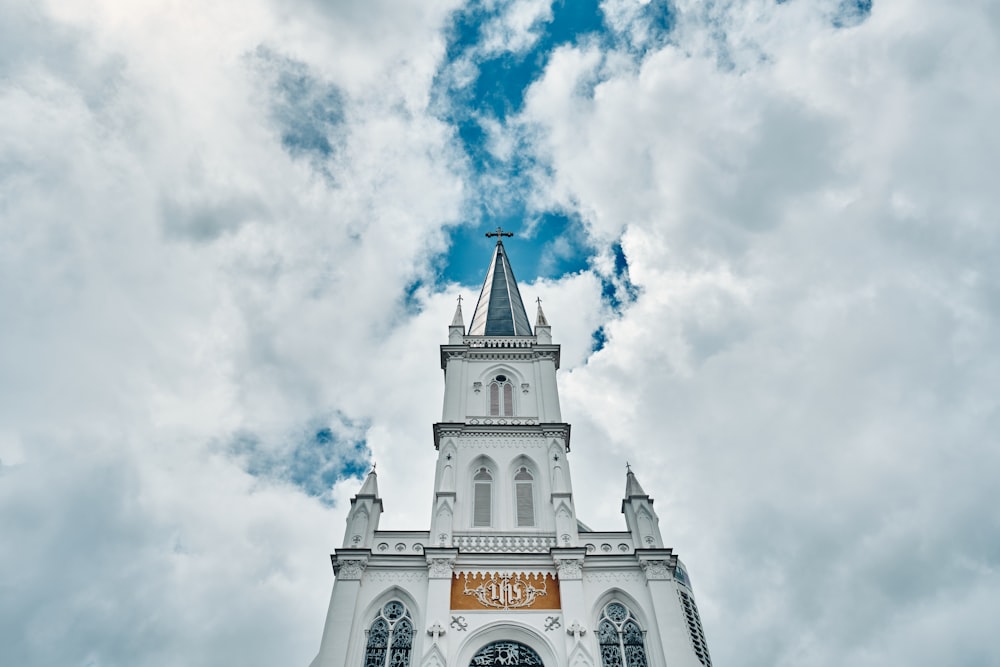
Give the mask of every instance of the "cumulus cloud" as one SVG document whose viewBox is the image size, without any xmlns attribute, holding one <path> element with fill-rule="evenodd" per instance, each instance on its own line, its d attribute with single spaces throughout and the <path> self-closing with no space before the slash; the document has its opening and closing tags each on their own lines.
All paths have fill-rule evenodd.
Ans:
<svg viewBox="0 0 1000 667">
<path fill-rule="evenodd" d="M 680 3 L 670 44 L 631 61 L 592 46 L 561 48 L 532 88 L 521 121 L 540 129 L 537 149 L 552 165 L 546 190 L 558 205 L 576 207 L 596 234 L 621 238 L 638 299 L 606 328 L 607 345 L 565 379 L 563 396 L 570 414 L 585 414 L 587 428 L 575 430 L 577 448 L 602 453 L 575 466 L 576 480 L 602 492 L 588 495 L 581 510 L 610 525 L 616 510 L 593 501 L 621 491 L 601 473 L 615 459 L 632 458 L 647 489 L 659 489 L 666 534 L 691 563 L 716 661 L 745 664 L 888 664 L 904 660 L 930 665 L 931 655 L 969 665 L 997 660 L 986 633 L 968 617 L 997 611 L 980 593 L 996 589 L 996 518 L 989 508 L 996 454 L 998 313 L 995 302 L 998 195 L 983 179 L 998 139 L 983 120 L 1000 107 L 996 91 L 970 83 L 987 79 L 998 45 L 991 9 L 974 4 L 945 8 L 915 2 L 875 7 L 867 20 L 841 5 Z M 934 641 L 921 631 L 946 599 L 961 609 Z M 975 648 L 947 658 L 951 634 L 968 637 Z M 919 656 L 906 637 L 923 635 Z M 947 577 L 923 575 L 944 566 Z"/>
<path fill-rule="evenodd" d="M 570 17 L 565 3 L 293 3 L 6 3 L 0 41 L 0 529 L 9 548 L 0 551 L 0 643 L 5 661 L 30 665 L 307 664 L 317 647 L 331 581 L 327 555 L 341 540 L 345 505 L 372 457 L 378 461 L 388 528 L 418 529 L 428 524 L 433 453 L 429 426 L 441 413 L 438 353 L 459 292 L 472 301 L 480 286 L 457 280 L 440 261 L 462 224 L 520 216 L 538 254 L 538 278 L 512 257 L 526 303 L 539 296 L 563 350 L 562 413 L 574 426 L 572 461 L 580 519 L 597 528 L 621 528 L 618 500 L 625 482 L 605 473 L 629 459 L 657 503 L 665 537 L 689 564 L 715 663 L 758 665 L 988 664 L 999 660 L 988 623 L 997 610 L 997 518 L 990 508 L 998 461 L 998 202 L 991 171 L 1000 143 L 992 66 L 998 60 L 997 9 L 988 3 L 627 2 L 609 0 Z"/>
</svg>

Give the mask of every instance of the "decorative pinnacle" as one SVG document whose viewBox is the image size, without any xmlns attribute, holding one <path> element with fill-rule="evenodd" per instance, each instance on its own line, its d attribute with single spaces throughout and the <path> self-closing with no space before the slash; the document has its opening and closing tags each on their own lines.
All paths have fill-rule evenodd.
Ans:
<svg viewBox="0 0 1000 667">
<path fill-rule="evenodd" d="M 549 325 L 543 311 L 542 306 L 542 301 L 540 297 L 537 297 L 536 300 L 537 305 L 536 322 L 536 326 L 547 326 Z"/>
<path fill-rule="evenodd" d="M 512 237 L 514 234 L 511 232 L 507 232 L 503 231 L 502 227 L 498 226 L 495 232 L 488 232 L 484 235 L 487 237 L 497 237 L 497 243 L 500 244 L 503 237 Z"/>
</svg>

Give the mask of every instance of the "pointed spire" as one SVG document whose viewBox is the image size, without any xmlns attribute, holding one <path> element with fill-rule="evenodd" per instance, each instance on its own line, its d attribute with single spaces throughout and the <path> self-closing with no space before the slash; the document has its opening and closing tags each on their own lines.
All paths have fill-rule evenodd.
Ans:
<svg viewBox="0 0 1000 667">
<path fill-rule="evenodd" d="M 460 294 L 457 298 L 457 305 L 455 313 L 452 321 L 451 326 L 456 326 L 464 328 L 464 319 L 461 306 L 461 302 L 463 297 Z"/>
<path fill-rule="evenodd" d="M 531 327 L 501 238 L 512 234 L 500 230 L 487 236 L 497 236 L 497 243 L 468 332 L 469 336 L 532 336 Z"/>
<path fill-rule="evenodd" d="M 535 326 L 549 326 L 549 325 L 542 309 L 542 301 L 540 297 L 536 298 L 537 306 L 536 321 Z"/>
<path fill-rule="evenodd" d="M 357 495 L 360 496 L 372 496 L 377 498 L 379 494 L 378 492 L 377 477 L 375 470 L 375 465 L 373 462 L 373 466 L 361 488 Z"/>
<path fill-rule="evenodd" d="M 625 498 L 628 498 L 638 496 L 647 496 L 648 494 L 644 491 L 631 468 L 630 464 L 626 462 L 627 474 Z"/>
</svg>

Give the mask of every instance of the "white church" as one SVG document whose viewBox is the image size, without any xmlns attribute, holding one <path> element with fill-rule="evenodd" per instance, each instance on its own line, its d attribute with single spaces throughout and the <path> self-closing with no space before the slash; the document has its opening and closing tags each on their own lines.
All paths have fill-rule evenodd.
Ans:
<svg viewBox="0 0 1000 667">
<path fill-rule="evenodd" d="M 310 667 L 712 667 L 689 576 L 678 558 L 663 542 L 652 500 L 629 469 L 625 475 L 622 505 L 625 531 L 593 531 L 577 518 L 569 463 L 571 426 L 562 420 L 556 378 L 561 356 L 540 305 L 532 329 L 502 241 L 507 234 L 498 229 L 496 246 L 468 331 L 459 304 L 440 353 L 445 382 L 442 420 L 432 428 L 437 459 L 430 530 L 379 531 L 382 504 L 374 469 L 351 502 L 343 544 L 332 556 L 335 579 L 320 649 Z"/>
</svg>

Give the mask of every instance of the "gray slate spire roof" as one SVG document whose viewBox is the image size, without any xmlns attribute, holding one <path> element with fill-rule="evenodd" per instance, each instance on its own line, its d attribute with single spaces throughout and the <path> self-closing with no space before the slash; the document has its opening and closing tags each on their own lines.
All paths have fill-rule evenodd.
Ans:
<svg viewBox="0 0 1000 667">
<path fill-rule="evenodd" d="M 531 336 L 532 332 L 522 300 L 502 242 L 499 237 L 493 256 L 468 332 L 469 336 Z"/>
</svg>

